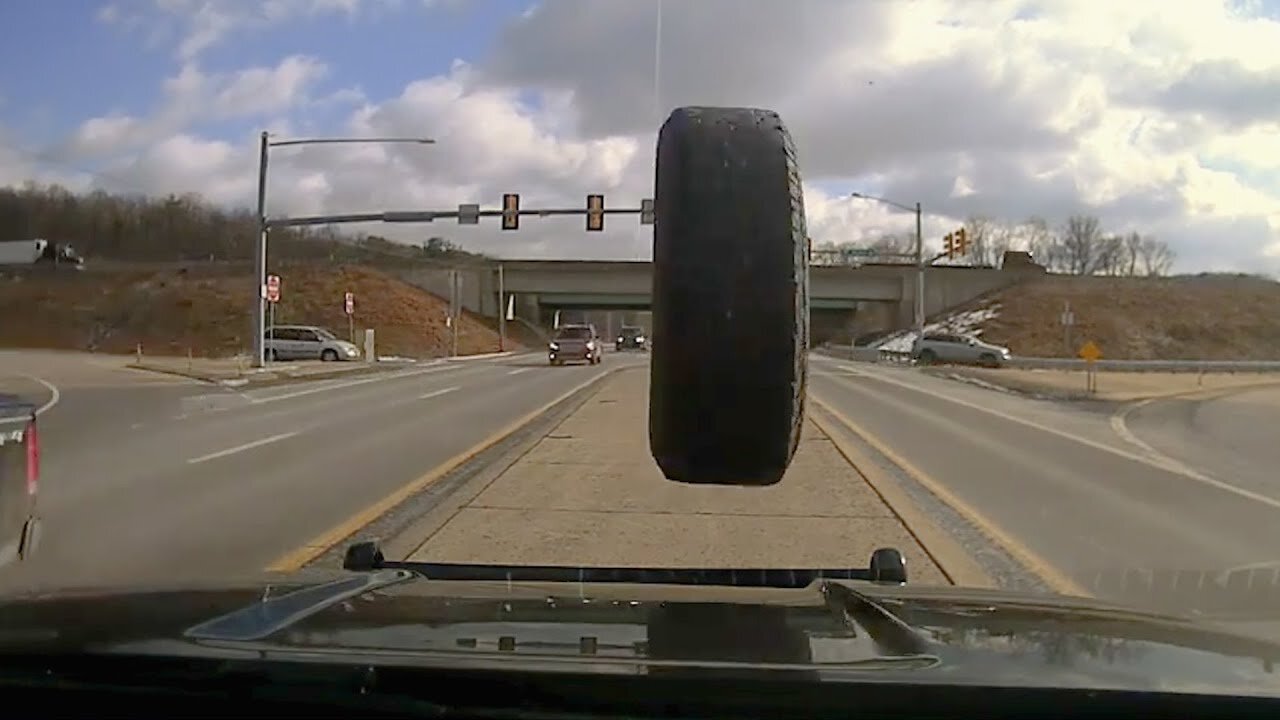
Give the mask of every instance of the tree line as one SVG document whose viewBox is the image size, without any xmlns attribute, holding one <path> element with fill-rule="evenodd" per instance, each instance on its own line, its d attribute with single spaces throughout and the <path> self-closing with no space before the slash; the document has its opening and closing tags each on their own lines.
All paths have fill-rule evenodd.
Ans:
<svg viewBox="0 0 1280 720">
<path fill-rule="evenodd" d="M 245 209 L 224 209 L 213 206 L 194 193 L 160 198 L 114 195 L 101 191 L 78 195 L 61 186 L 27 183 L 20 187 L 0 187 L 0 242 L 40 238 L 71 245 L 84 257 L 140 262 L 198 261 L 252 261 L 259 226 L 253 212 Z M 430 237 L 416 245 L 392 241 L 378 235 L 345 233 L 330 225 L 316 228 L 280 228 L 271 230 L 271 250 L 273 258 L 358 263 L 390 262 L 419 259 L 460 261 L 484 259 L 482 255 L 467 252 L 442 237 Z"/>
<path fill-rule="evenodd" d="M 966 255 L 951 262 L 961 264 L 999 266 L 1006 251 L 1027 251 L 1035 261 L 1054 273 L 1077 275 L 1099 275 L 1133 277 L 1155 277 L 1168 275 L 1177 256 L 1168 244 L 1152 236 L 1134 232 L 1119 234 L 1106 232 L 1096 217 L 1076 214 L 1054 229 L 1042 218 L 1034 217 L 1018 223 L 1010 223 L 983 216 L 972 216 L 964 222 L 969 247 Z M 816 255 L 825 258 L 822 262 L 829 264 L 850 248 L 866 249 L 878 257 L 902 257 L 914 255 L 915 236 L 904 234 L 888 234 L 868 243 L 824 243 L 815 246 Z M 942 250 L 939 240 L 925 238 L 925 254 L 931 255 Z"/>
</svg>

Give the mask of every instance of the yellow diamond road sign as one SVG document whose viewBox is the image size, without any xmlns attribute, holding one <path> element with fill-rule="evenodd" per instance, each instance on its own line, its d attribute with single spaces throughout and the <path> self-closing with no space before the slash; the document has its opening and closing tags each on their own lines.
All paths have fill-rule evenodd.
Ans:
<svg viewBox="0 0 1280 720">
<path fill-rule="evenodd" d="M 1078 353 L 1080 357 L 1089 362 L 1094 362 L 1103 356 L 1100 348 L 1092 341 L 1087 341 L 1080 349 Z"/>
</svg>

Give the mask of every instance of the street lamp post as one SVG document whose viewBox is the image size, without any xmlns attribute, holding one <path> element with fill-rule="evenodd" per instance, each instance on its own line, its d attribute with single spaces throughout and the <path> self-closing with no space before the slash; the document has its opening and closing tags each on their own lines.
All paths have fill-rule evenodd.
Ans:
<svg viewBox="0 0 1280 720">
<path fill-rule="evenodd" d="M 921 204 L 917 202 L 912 206 L 907 205 L 883 198 L 855 192 L 850 197 L 879 202 L 915 214 L 915 256 L 916 272 L 914 312 L 914 322 L 917 338 L 923 338 L 925 318 L 925 280 L 926 266 L 924 258 L 922 230 L 922 211 Z"/>
<path fill-rule="evenodd" d="M 264 321 L 266 310 L 266 282 L 268 226 L 265 207 L 269 150 L 273 147 L 326 144 L 434 144 L 436 140 L 429 138 L 386 137 L 362 138 L 318 138 L 272 141 L 268 132 L 264 130 L 260 136 L 260 147 L 257 206 L 258 234 L 255 251 L 256 298 L 253 304 L 253 318 L 254 348 L 253 367 L 262 368 L 265 361 Z"/>
</svg>

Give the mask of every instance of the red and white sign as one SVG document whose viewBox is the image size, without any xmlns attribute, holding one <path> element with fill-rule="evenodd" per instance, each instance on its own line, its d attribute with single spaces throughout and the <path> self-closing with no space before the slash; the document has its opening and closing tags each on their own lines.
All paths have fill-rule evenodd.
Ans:
<svg viewBox="0 0 1280 720">
<path fill-rule="evenodd" d="M 281 278 L 277 275 L 268 275 L 266 286 L 266 298 L 268 302 L 274 303 L 279 302 L 281 294 Z"/>
<path fill-rule="evenodd" d="M 344 310 L 347 315 L 353 315 L 354 311 L 354 292 L 346 292 L 344 299 Z"/>
</svg>

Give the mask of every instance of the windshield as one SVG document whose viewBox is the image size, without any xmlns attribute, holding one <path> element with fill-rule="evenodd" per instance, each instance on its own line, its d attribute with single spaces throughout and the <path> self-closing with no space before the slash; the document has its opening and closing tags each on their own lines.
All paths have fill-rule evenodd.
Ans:
<svg viewBox="0 0 1280 720">
<path fill-rule="evenodd" d="M 560 330 L 556 335 L 556 339 L 591 339 L 591 329 L 584 327 L 567 327 Z"/>
<path fill-rule="evenodd" d="M 0 537 L 0 594 L 104 586 L 137 588 L 311 571 L 339 573 L 347 544 L 378 537 L 388 558 L 487 565 L 753 569 L 867 568 L 877 547 L 900 550 L 912 587 L 992 590 L 1048 602 L 1063 595 L 1188 617 L 1280 643 L 1280 13 L 1275 2 L 715 0 L 354 3 L 121 2 L 11 2 L 2 11 L 8 72 L 0 96 L 0 393 L 38 407 L 38 434 L 0 425 Z M 35 241 L 77 252 L 83 263 L 51 262 Z M 39 546 L 23 544 L 40 519 Z"/>
</svg>

